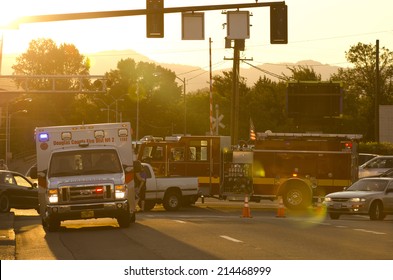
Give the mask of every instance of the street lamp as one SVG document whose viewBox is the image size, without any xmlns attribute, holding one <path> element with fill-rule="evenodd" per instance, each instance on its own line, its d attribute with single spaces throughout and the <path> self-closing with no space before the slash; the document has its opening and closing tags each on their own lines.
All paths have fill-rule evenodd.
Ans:
<svg viewBox="0 0 393 280">
<path fill-rule="evenodd" d="M 122 112 L 117 112 L 116 110 L 105 108 L 100 108 L 101 113 L 102 112 L 107 111 L 108 113 L 108 120 L 109 118 L 109 112 L 112 112 L 116 114 L 116 123 L 117 121 L 117 114 L 120 114 L 120 122 L 122 122 Z"/>
<path fill-rule="evenodd" d="M 186 98 L 186 83 L 185 78 L 181 79 L 180 77 L 176 76 L 175 77 L 183 83 L 183 90 L 184 106 L 184 135 L 186 135 L 187 125 L 187 115 Z"/>
<path fill-rule="evenodd" d="M 109 95 L 109 96 L 115 101 L 110 104 L 108 104 L 103 100 L 99 98 L 94 98 L 94 100 L 99 101 L 100 101 L 105 105 L 106 109 L 101 109 L 101 111 L 107 111 L 107 123 L 109 123 L 109 112 L 114 110 L 110 110 L 110 107 L 114 104 L 116 105 L 115 115 L 115 121 L 118 122 L 118 101 L 124 101 L 124 99 L 122 98 L 115 99 L 113 96 Z"/>
</svg>

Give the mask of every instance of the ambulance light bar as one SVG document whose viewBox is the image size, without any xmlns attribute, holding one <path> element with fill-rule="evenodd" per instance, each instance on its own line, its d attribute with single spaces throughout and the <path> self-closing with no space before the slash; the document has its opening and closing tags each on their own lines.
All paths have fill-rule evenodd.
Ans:
<svg viewBox="0 0 393 280">
<path fill-rule="evenodd" d="M 72 139 L 72 133 L 70 132 L 62 132 L 61 135 L 61 139 L 64 140 L 68 140 L 68 141 Z"/>
<path fill-rule="evenodd" d="M 94 136 L 96 139 L 100 139 L 105 137 L 105 133 L 104 130 L 95 130 L 94 132 Z"/>
<path fill-rule="evenodd" d="M 128 135 L 128 129 L 124 128 L 123 129 L 119 129 L 118 132 L 118 136 L 121 137 L 127 137 Z"/>
</svg>

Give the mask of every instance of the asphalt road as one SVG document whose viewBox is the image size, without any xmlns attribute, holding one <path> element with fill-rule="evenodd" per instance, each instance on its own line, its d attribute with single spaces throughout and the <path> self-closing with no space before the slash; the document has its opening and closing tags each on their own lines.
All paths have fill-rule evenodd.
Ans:
<svg viewBox="0 0 393 280">
<path fill-rule="evenodd" d="M 306 212 L 285 212 L 285 217 L 277 217 L 277 206 L 273 203 L 250 203 L 251 218 L 242 217 L 243 204 L 238 202 L 211 201 L 203 204 L 199 202 L 194 207 L 184 208 L 177 212 L 167 212 L 161 207 L 156 207 L 152 212 L 138 213 L 136 223 L 126 229 L 119 228 L 116 220 L 110 219 L 65 221 L 59 232 L 47 233 L 42 229 L 39 216 L 32 210 L 15 210 L 14 224 L 15 234 L 15 259 L 22 260 L 230 260 L 393 260 L 393 254 L 386 248 L 393 248 L 393 216 L 389 216 L 383 221 L 370 221 L 366 216 L 344 216 L 338 220 L 331 220 L 322 213 L 314 209 Z"/>
</svg>

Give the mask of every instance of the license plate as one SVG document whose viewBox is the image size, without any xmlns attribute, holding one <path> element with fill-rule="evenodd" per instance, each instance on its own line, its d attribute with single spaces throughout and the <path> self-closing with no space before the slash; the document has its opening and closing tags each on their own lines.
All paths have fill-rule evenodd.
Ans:
<svg viewBox="0 0 393 280">
<path fill-rule="evenodd" d="M 90 211 L 82 211 L 81 214 L 81 218 L 90 218 L 94 217 L 94 211 L 92 210 L 88 210 Z"/>
<path fill-rule="evenodd" d="M 341 203 L 335 203 L 333 206 L 334 209 L 341 209 Z"/>
</svg>

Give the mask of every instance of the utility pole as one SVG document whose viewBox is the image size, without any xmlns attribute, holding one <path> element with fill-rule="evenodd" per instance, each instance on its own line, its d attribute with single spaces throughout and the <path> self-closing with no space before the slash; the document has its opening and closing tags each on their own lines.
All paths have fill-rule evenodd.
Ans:
<svg viewBox="0 0 393 280">
<path fill-rule="evenodd" d="M 234 46 L 233 69 L 232 78 L 233 82 L 232 86 L 231 119 L 231 141 L 234 146 L 238 141 L 239 114 L 239 82 L 240 60 L 240 48 L 239 44 L 240 40 L 234 40 Z"/>
<path fill-rule="evenodd" d="M 212 88 L 212 56 L 211 47 L 212 41 L 210 37 L 209 39 L 209 71 L 210 89 L 210 105 L 209 109 L 210 125 L 210 135 L 213 135 L 213 107 Z"/>
<path fill-rule="evenodd" d="M 234 54 L 232 59 L 223 58 L 226 60 L 233 60 L 232 81 L 232 87 L 231 110 L 230 125 L 231 141 L 232 145 L 237 145 L 239 138 L 238 134 L 239 124 L 239 112 L 240 108 L 239 99 L 239 87 L 240 65 L 240 61 L 247 60 L 253 60 L 251 59 L 240 59 L 240 51 L 244 51 L 245 40 L 241 39 L 234 39 Z"/>
<path fill-rule="evenodd" d="M 375 91 L 375 142 L 379 143 L 379 98 L 380 92 L 379 94 L 380 88 L 380 78 L 379 59 L 379 40 L 376 40 L 376 72 Z"/>
</svg>

